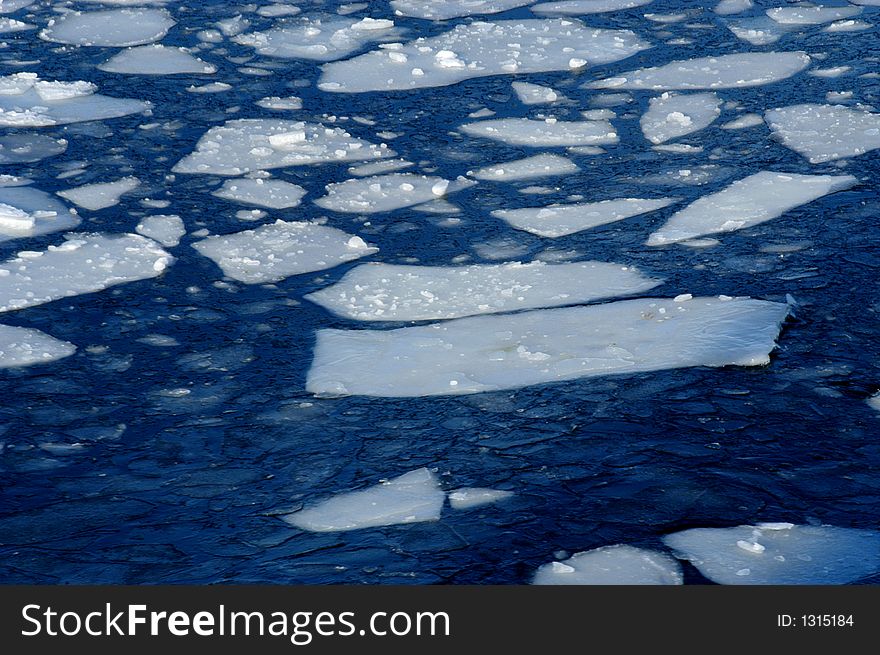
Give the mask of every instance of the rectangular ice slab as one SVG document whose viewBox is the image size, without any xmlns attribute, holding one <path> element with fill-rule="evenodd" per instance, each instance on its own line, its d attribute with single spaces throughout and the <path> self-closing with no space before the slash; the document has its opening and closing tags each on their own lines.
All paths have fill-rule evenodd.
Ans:
<svg viewBox="0 0 880 655">
<path fill-rule="evenodd" d="M 429 470 L 423 467 L 364 490 L 346 493 L 333 497 L 314 506 L 284 516 L 283 520 L 289 524 L 304 530 L 319 532 L 341 531 L 439 520 L 446 494 L 440 489 L 438 478 Z"/>
<path fill-rule="evenodd" d="M 350 395 L 405 397 L 479 393 L 592 376 L 650 371 L 691 366 L 766 365 L 781 325 L 789 310 L 787 305 L 745 298 L 696 298 L 679 302 L 667 299 L 638 299 L 591 306 L 538 310 L 513 314 L 469 317 L 431 325 L 385 330 L 318 330 L 314 360 L 307 376 L 307 390 L 315 394 L 339 396 Z"/>
<path fill-rule="evenodd" d="M 704 235 L 735 231 L 773 219 L 796 207 L 813 201 L 828 194 L 847 189 L 859 183 L 854 176 L 809 175 L 792 174 L 763 171 L 733 183 L 719 192 L 702 197 L 673 215 L 666 224 L 649 236 L 647 245 L 658 246 L 687 240 Z"/>
<path fill-rule="evenodd" d="M 665 554 L 626 545 L 613 545 L 578 553 L 563 561 L 557 561 L 542 566 L 537 570 L 532 584 L 541 585 L 683 585 L 683 577 L 680 565 L 677 561 Z"/>
<path fill-rule="evenodd" d="M 74 345 L 68 342 L 56 339 L 36 329 L 0 325 L 0 368 L 5 368 L 23 366 L 54 361 L 72 355 L 76 349 Z"/>
<path fill-rule="evenodd" d="M 776 137 L 787 147 L 807 158 L 810 163 L 821 163 L 843 158 L 857 156 L 880 147 L 880 114 L 834 105 L 807 103 L 766 111 L 765 119 Z"/>
<path fill-rule="evenodd" d="M 586 303 L 597 299 L 640 293 L 656 286 L 662 281 L 646 277 L 634 268 L 615 264 L 593 261 L 559 264 L 548 264 L 543 262 L 458 266 L 415 266 L 380 264 L 364 264 L 353 269 L 335 284 L 305 297 L 343 317 L 366 321 L 411 321 L 456 318 L 462 316 Z"/>
<path fill-rule="evenodd" d="M 385 175 L 353 179 L 327 185 L 327 195 L 316 200 L 315 204 L 325 209 L 347 213 L 374 213 L 391 211 L 427 202 L 474 185 L 474 181 L 462 178 L 452 181 L 433 176 L 427 176 L 408 173 L 393 173 Z"/>
<path fill-rule="evenodd" d="M 155 277 L 161 274 L 173 260 L 172 256 L 162 249 L 155 241 L 136 234 L 113 235 L 91 234 L 72 234 L 61 246 L 49 246 L 46 251 L 22 251 L 17 257 L 0 263 L 0 313 L 41 304 L 62 298 L 96 292 L 118 284 Z"/>
<path fill-rule="evenodd" d="M 506 162 L 500 164 L 483 167 L 468 174 L 479 180 L 496 181 L 518 181 L 550 176 L 556 176 L 576 173 L 581 169 L 569 159 L 555 154 L 546 153 Z"/>
<path fill-rule="evenodd" d="M 210 236 L 192 245 L 200 254 L 213 260 L 223 271 L 226 276 L 250 284 L 276 282 L 289 276 L 321 270 L 377 252 L 377 248 L 371 247 L 358 236 L 353 236 L 335 228 L 306 222 L 287 222 L 279 220 L 272 224 L 232 234 Z"/>
<path fill-rule="evenodd" d="M 656 145 L 703 129 L 715 121 L 721 113 L 722 100 L 713 92 L 692 94 L 681 94 L 665 93 L 650 100 L 648 110 L 640 120 L 640 125 L 645 138 Z"/>
<path fill-rule="evenodd" d="M 616 144 L 619 140 L 618 133 L 607 120 L 585 121 L 557 121 L 556 119 L 534 120 L 523 118 L 507 118 L 463 124 L 459 129 L 467 135 L 487 138 L 513 145 L 544 147 Z"/>
<path fill-rule="evenodd" d="M 21 187 L 0 187 L 0 242 L 13 239 L 46 234 L 75 227 L 80 223 L 79 217 L 69 211 L 65 205 L 47 193 L 28 186 Z"/>
<path fill-rule="evenodd" d="M 405 44 L 388 44 L 383 48 L 343 61 L 325 64 L 318 86 L 323 91 L 354 93 L 371 91 L 402 90 L 450 85 L 468 79 L 493 75 L 579 69 L 587 65 L 598 65 L 617 61 L 633 55 L 651 46 L 631 31 L 588 28 L 575 19 L 523 19 L 492 22 L 476 22 L 460 25 L 438 36 L 420 38 Z"/>
</svg>

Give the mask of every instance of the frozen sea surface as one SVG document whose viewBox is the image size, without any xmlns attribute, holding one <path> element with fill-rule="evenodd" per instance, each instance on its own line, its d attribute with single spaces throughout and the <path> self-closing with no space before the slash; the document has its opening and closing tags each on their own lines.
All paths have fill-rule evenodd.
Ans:
<svg viewBox="0 0 880 655">
<path fill-rule="evenodd" d="M 880 2 L 822 2 L 831 12 L 781 0 L 532 2 L 485 0 L 260 3 L 4 1 L 0 90 L 0 485 L 0 580 L 9 583 L 531 583 L 534 579 L 691 583 L 880 582 L 876 552 L 880 510 L 880 249 L 878 239 Z M 730 308 L 746 302 L 760 321 L 696 310 L 708 301 Z"/>
</svg>

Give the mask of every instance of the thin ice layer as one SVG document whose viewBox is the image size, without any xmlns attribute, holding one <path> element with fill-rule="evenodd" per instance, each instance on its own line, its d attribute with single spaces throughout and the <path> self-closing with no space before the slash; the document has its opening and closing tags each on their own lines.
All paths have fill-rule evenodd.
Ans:
<svg viewBox="0 0 880 655">
<path fill-rule="evenodd" d="M 781 325 L 788 312 L 788 305 L 745 298 L 695 298 L 687 300 L 639 299 L 605 304 L 463 318 L 436 324 L 389 330 L 318 330 L 313 362 L 307 377 L 307 390 L 319 395 L 399 397 L 470 394 L 601 375 L 641 372 L 692 366 L 759 365 L 767 364 Z"/>
<path fill-rule="evenodd" d="M 113 206 L 119 203 L 122 195 L 136 189 L 140 184 L 140 179 L 130 176 L 112 182 L 89 184 L 58 192 L 58 195 L 72 202 L 80 207 L 91 210 L 98 210 Z"/>
<path fill-rule="evenodd" d="M 446 20 L 459 17 L 482 14 L 494 14 L 530 4 L 536 0 L 391 0 L 390 4 L 397 15 L 401 15 L 429 20 Z"/>
<path fill-rule="evenodd" d="M 559 121 L 555 119 L 535 120 L 524 118 L 504 118 L 464 124 L 459 129 L 470 136 L 483 137 L 513 145 L 543 147 L 617 144 L 619 140 L 617 132 L 607 120 L 583 121 Z"/>
<path fill-rule="evenodd" d="M 750 584 L 803 585 L 810 584 L 837 585 L 850 583 L 880 571 L 880 532 L 827 526 L 797 525 L 789 523 L 764 523 L 727 528 L 698 528 L 667 535 L 663 541 L 677 553 L 680 558 L 691 562 L 704 576 L 720 584 Z"/>
<path fill-rule="evenodd" d="M 451 181 L 440 177 L 419 175 L 410 173 L 393 173 L 371 177 L 350 179 L 340 183 L 332 183 L 326 186 L 327 195 L 314 201 L 322 208 L 338 212 L 355 213 L 373 213 L 390 211 L 427 202 L 474 185 L 473 181 L 461 178 Z"/>
<path fill-rule="evenodd" d="M 805 69 L 812 62 L 805 52 L 751 52 L 677 61 L 661 66 L 631 71 L 589 84 L 588 88 L 613 89 L 617 88 L 667 90 L 738 88 L 758 86 L 773 83 L 790 77 Z"/>
<path fill-rule="evenodd" d="M 333 162 L 371 160 L 395 155 L 385 144 L 377 146 L 355 137 L 339 127 L 326 127 L 320 124 L 278 119 L 238 119 L 210 129 L 198 141 L 195 152 L 187 156 L 174 166 L 173 171 L 179 173 L 206 173 L 224 175 L 241 175 L 248 172 L 275 168 Z"/>
<path fill-rule="evenodd" d="M 175 23 L 170 14 L 164 9 L 115 9 L 102 11 L 82 12 L 74 11 L 49 20 L 48 27 L 39 33 L 40 38 L 53 42 L 84 46 L 100 46 L 121 47 L 141 45 L 154 42 L 163 38 Z"/>
<path fill-rule="evenodd" d="M 98 69 L 107 72 L 126 74 L 155 75 L 196 74 L 212 74 L 216 72 L 216 66 L 207 63 L 195 57 L 186 48 L 166 46 L 159 44 L 154 44 L 125 49 L 98 66 Z"/>
<path fill-rule="evenodd" d="M 816 25 L 852 17 L 861 13 L 862 9 L 858 7 L 840 7 L 815 6 L 811 7 L 776 7 L 767 9 L 765 13 L 776 22 L 789 25 Z"/>
<path fill-rule="evenodd" d="M 192 245 L 200 254 L 213 260 L 223 271 L 225 276 L 250 284 L 275 282 L 290 276 L 321 270 L 377 252 L 377 248 L 371 247 L 358 236 L 353 236 L 335 228 L 307 222 L 287 222 L 279 220 L 274 223 L 232 234 L 210 236 Z"/>
<path fill-rule="evenodd" d="M 14 258 L 0 263 L 0 313 L 46 303 L 55 300 L 99 291 L 119 284 L 157 277 L 175 260 L 153 240 L 134 234 L 113 235 L 95 234 L 69 234 L 66 241 L 58 246 L 50 246 L 44 251 L 24 251 Z"/>
<path fill-rule="evenodd" d="M 804 156 L 811 163 L 820 163 L 860 155 L 880 147 L 880 114 L 842 106 L 807 103 L 766 111 L 765 118 L 772 131 L 782 144 Z"/>
<path fill-rule="evenodd" d="M 257 178 L 227 179 L 220 188 L 211 194 L 215 196 L 247 204 L 273 209 L 284 209 L 298 206 L 307 192 L 301 186 L 281 180 Z"/>
<path fill-rule="evenodd" d="M 526 180 L 550 176 L 556 176 L 576 173 L 581 169 L 567 158 L 554 154 L 545 153 L 495 165 L 486 166 L 467 174 L 479 180 L 494 181 L 513 181 Z"/>
<path fill-rule="evenodd" d="M 567 0 L 569 1 L 541 3 L 532 7 L 532 11 L 537 14 L 564 15 L 585 15 L 610 12 L 640 7 L 650 4 L 653 0 Z"/>
<path fill-rule="evenodd" d="M 557 238 L 645 213 L 661 209 L 677 201 L 676 198 L 642 199 L 637 198 L 626 198 L 587 203 L 582 203 L 562 205 L 558 204 L 541 207 L 526 208 L 492 211 L 492 215 L 505 221 L 515 228 L 544 237 Z"/>
<path fill-rule="evenodd" d="M 648 111 L 640 118 L 640 125 L 645 138 L 656 145 L 703 129 L 714 122 L 720 115 L 723 102 L 714 92 L 691 94 L 679 94 L 665 93 L 650 100 Z"/>
<path fill-rule="evenodd" d="M 441 489 L 436 475 L 423 467 L 364 490 L 340 494 L 311 507 L 284 516 L 283 520 L 294 527 L 315 532 L 341 531 L 438 520 L 442 511 L 445 495 Z"/>
<path fill-rule="evenodd" d="M 79 217 L 69 211 L 65 205 L 50 194 L 28 186 L 0 187 L 0 242 L 18 238 L 37 236 L 76 227 L 80 222 Z"/>
<path fill-rule="evenodd" d="M 679 563 L 667 555 L 657 552 L 625 545 L 613 545 L 578 553 L 563 561 L 557 561 L 541 566 L 536 573 L 532 583 L 537 585 L 683 585 L 683 575 Z"/>
<path fill-rule="evenodd" d="M 71 343 L 54 338 L 36 329 L 0 325 L 0 368 L 18 367 L 54 361 L 70 356 L 76 351 L 76 347 Z"/>
<path fill-rule="evenodd" d="M 594 261 L 554 264 L 539 262 L 526 263 L 482 264 L 463 266 L 413 266 L 378 263 L 360 265 L 351 270 L 337 283 L 306 296 L 310 300 L 341 316 L 361 321 L 412 321 L 457 318 L 472 315 L 579 304 L 599 299 L 642 293 L 662 282 L 645 276 L 633 267 Z"/>
<path fill-rule="evenodd" d="M 459 25 L 448 32 L 432 37 L 425 37 L 393 47 L 387 47 L 344 61 L 325 64 L 319 86 L 321 90 L 348 93 L 443 86 L 457 83 L 467 79 L 493 75 L 579 69 L 587 65 L 599 65 L 621 60 L 651 46 L 629 30 L 610 30 L 587 28 L 579 21 L 571 19 L 525 19 L 493 22 L 477 22 Z"/>
<path fill-rule="evenodd" d="M 792 209 L 832 193 L 849 188 L 859 183 L 855 176 L 807 175 L 762 171 L 733 183 L 719 192 L 702 197 L 673 215 L 665 225 L 650 235 L 646 245 L 656 246 L 684 241 L 704 235 L 735 231 L 773 219 Z"/>
</svg>

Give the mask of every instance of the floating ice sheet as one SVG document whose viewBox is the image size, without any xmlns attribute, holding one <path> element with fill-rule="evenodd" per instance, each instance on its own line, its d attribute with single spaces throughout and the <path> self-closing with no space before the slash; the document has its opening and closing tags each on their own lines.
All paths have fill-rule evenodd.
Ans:
<svg viewBox="0 0 880 655">
<path fill-rule="evenodd" d="M 722 15 L 730 15 L 740 13 L 750 9 L 753 5 L 753 0 L 720 0 L 714 9 L 715 13 Z"/>
<path fill-rule="evenodd" d="M 71 343 L 54 338 L 36 329 L 0 325 L 0 368 L 6 368 L 24 366 L 55 361 L 70 356 L 76 351 L 76 347 Z"/>
<path fill-rule="evenodd" d="M 781 324 L 788 312 L 788 305 L 745 298 L 696 298 L 684 300 L 638 299 L 595 305 L 456 319 L 442 323 L 389 330 L 318 330 L 314 359 L 307 377 L 307 391 L 322 395 L 358 395 L 388 397 L 407 397 L 479 393 L 592 376 L 649 371 L 692 366 L 766 365 Z"/>
<path fill-rule="evenodd" d="M 662 553 L 623 545 L 613 545 L 578 553 L 565 560 L 543 565 L 537 570 L 532 584 L 541 585 L 683 585 L 683 577 L 680 565 L 672 558 Z"/>
<path fill-rule="evenodd" d="M 681 557 L 696 566 L 704 576 L 720 584 L 773 584 L 777 585 L 806 584 L 846 584 L 880 571 L 880 532 L 825 526 L 795 525 L 788 523 L 765 523 L 727 528 L 700 528 L 687 530 L 666 536 L 663 541 Z"/>
<path fill-rule="evenodd" d="M 113 182 L 89 184 L 59 192 L 58 195 L 72 202 L 80 207 L 91 210 L 98 210 L 113 206 L 119 203 L 122 195 L 136 189 L 140 184 L 140 179 L 130 176 Z"/>
<path fill-rule="evenodd" d="M 338 212 L 355 213 L 373 213 L 390 211 L 423 203 L 472 186 L 476 183 L 463 178 L 451 181 L 440 177 L 419 175 L 410 173 L 393 173 L 385 175 L 350 179 L 340 183 L 327 184 L 327 195 L 314 201 L 322 208 Z"/>
<path fill-rule="evenodd" d="M 63 153 L 67 149 L 68 142 L 63 139 L 57 139 L 42 135 L 29 133 L 0 136 L 0 164 L 13 164 L 34 162 Z"/>
<path fill-rule="evenodd" d="M 525 82 L 513 82 L 511 85 L 519 100 L 526 105 L 532 105 L 547 104 L 555 102 L 560 99 L 560 95 L 556 91 L 549 87 Z"/>
<path fill-rule="evenodd" d="M 799 29 L 794 25 L 781 24 L 765 16 L 742 18 L 726 25 L 736 37 L 753 45 L 760 46 L 774 43 L 787 33 Z"/>
<path fill-rule="evenodd" d="M 226 179 L 221 188 L 213 192 L 215 196 L 226 199 L 272 209 L 284 209 L 298 206 L 307 192 L 301 186 L 281 180 L 257 178 Z"/>
<path fill-rule="evenodd" d="M 641 293 L 658 285 L 662 281 L 645 277 L 635 268 L 609 263 L 589 261 L 548 265 L 543 262 L 453 266 L 413 266 L 378 263 L 360 265 L 351 270 L 336 284 L 310 294 L 306 298 L 343 317 L 365 321 L 414 321 L 455 318 L 472 315 L 579 304 L 600 299 Z"/>
<path fill-rule="evenodd" d="M 583 121 L 559 121 L 555 119 L 535 120 L 524 118 L 505 118 L 464 124 L 459 129 L 466 134 L 491 139 L 514 145 L 544 147 L 616 144 L 619 140 L 618 133 L 607 120 Z"/>
<path fill-rule="evenodd" d="M 862 12 L 860 7 L 838 7 L 814 6 L 812 7 L 777 7 L 766 10 L 766 14 L 775 21 L 782 24 L 799 25 L 815 25 L 852 17 Z"/>
<path fill-rule="evenodd" d="M 578 172 L 580 168 L 568 159 L 558 155 L 545 153 L 521 159 L 510 161 L 500 164 L 483 167 L 468 174 L 479 180 L 496 181 L 514 181 L 569 174 Z"/>
<path fill-rule="evenodd" d="M 173 171 L 180 173 L 206 173 L 224 175 L 241 175 L 248 172 L 274 168 L 334 162 L 372 160 L 395 155 L 384 144 L 377 146 L 352 136 L 343 129 L 336 127 L 329 128 L 319 124 L 277 119 L 239 119 L 210 129 L 198 141 L 195 152 L 187 156 L 174 166 Z"/>
<path fill-rule="evenodd" d="M 564 15 L 583 15 L 609 12 L 640 7 L 650 4 L 653 0 L 567 0 L 569 1 L 540 3 L 532 7 L 533 12 L 539 14 Z"/>
<path fill-rule="evenodd" d="M 331 498 L 314 506 L 284 516 L 283 520 L 289 524 L 304 530 L 318 532 L 341 531 L 438 520 L 442 511 L 445 495 L 436 476 L 425 467 L 384 482 L 364 490 L 346 493 Z"/>
<path fill-rule="evenodd" d="M 470 15 L 498 13 L 533 3 L 536 0 L 391 0 L 390 4 L 397 15 L 401 15 L 429 20 L 445 20 Z"/>
<path fill-rule="evenodd" d="M 179 215 L 151 215 L 142 219 L 136 227 L 137 233 L 150 238 L 158 242 L 165 247 L 173 247 L 179 244 L 180 238 L 186 234 L 186 229 L 183 221 Z"/>
<path fill-rule="evenodd" d="M 765 124 L 761 115 L 752 113 L 748 113 L 742 115 L 737 118 L 720 125 L 721 129 L 732 130 L 738 130 Z"/>
<path fill-rule="evenodd" d="M 563 205 L 558 204 L 541 207 L 500 210 L 492 211 L 492 215 L 505 221 L 514 227 L 540 236 L 554 238 L 564 236 L 645 213 L 661 209 L 677 201 L 677 198 L 644 199 L 638 198 L 624 198 L 588 203 L 580 203 Z"/>
<path fill-rule="evenodd" d="M 192 245 L 201 254 L 213 260 L 223 271 L 225 276 L 250 284 L 275 282 L 290 276 L 321 270 L 377 252 L 377 248 L 371 247 L 358 236 L 353 236 L 335 228 L 306 222 L 286 222 L 279 220 L 274 223 L 233 234 L 210 236 Z"/>
<path fill-rule="evenodd" d="M 216 67 L 197 58 L 184 48 L 154 44 L 125 49 L 98 66 L 101 71 L 125 74 L 156 75 L 189 74 L 211 74 L 216 72 Z"/>
<path fill-rule="evenodd" d="M 35 29 L 35 25 L 30 24 L 13 19 L 3 17 L 5 18 L 0 18 L 0 34 L 6 34 Z"/>
<path fill-rule="evenodd" d="M 722 101 L 714 92 L 691 94 L 679 94 L 665 93 L 650 100 L 648 111 L 641 117 L 640 124 L 644 137 L 656 145 L 706 128 L 720 116 Z"/>
<path fill-rule="evenodd" d="M 484 488 L 461 488 L 453 491 L 449 492 L 448 497 L 450 505 L 453 509 L 460 510 L 464 510 L 496 503 L 507 499 L 513 496 L 513 492 L 509 491 Z"/>
<path fill-rule="evenodd" d="M 323 91 L 346 92 L 360 92 L 444 86 L 457 83 L 467 79 L 502 74 L 543 72 L 575 69 L 619 61 L 651 46 L 630 31 L 591 29 L 574 19 L 526 19 L 494 22 L 476 22 L 458 26 L 438 36 L 421 38 L 406 44 L 385 47 L 344 61 L 325 64 L 319 86 Z"/>
<path fill-rule="evenodd" d="M 46 251 L 22 251 L 17 257 L 0 263 L 0 313 L 42 304 L 55 300 L 99 291 L 118 284 L 157 277 L 173 262 L 173 257 L 162 249 L 155 241 L 136 234 L 111 235 L 95 234 L 69 234 L 66 241 L 58 246 L 49 246 Z"/>
<path fill-rule="evenodd" d="M 752 226 L 775 218 L 794 208 L 835 192 L 847 189 L 859 183 L 854 176 L 808 175 L 763 171 L 735 182 L 719 192 L 702 197 L 673 215 L 665 225 L 650 235 L 647 244 L 653 246 L 663 245 L 692 239 L 703 235 L 729 232 Z"/>
<path fill-rule="evenodd" d="M 0 187 L 0 242 L 18 238 L 36 236 L 76 227 L 80 222 L 79 217 L 71 213 L 65 205 L 47 193 L 28 186 L 19 187 Z"/>
<path fill-rule="evenodd" d="M 160 40 L 175 23 L 170 14 L 164 9 L 114 9 L 101 11 L 83 12 L 73 11 L 51 19 L 47 27 L 38 34 L 44 40 L 61 43 L 84 46 L 103 46 L 120 47 L 141 45 Z"/>
<path fill-rule="evenodd" d="M 805 69 L 812 62 L 805 52 L 751 52 L 676 61 L 662 66 L 627 72 L 615 77 L 605 79 L 586 85 L 591 88 L 610 89 L 616 88 L 666 90 L 737 88 L 763 85 L 786 79 Z"/>
<path fill-rule="evenodd" d="M 880 147 L 880 114 L 841 106 L 807 103 L 766 111 L 765 119 L 776 136 L 785 146 L 797 152 L 815 164 L 860 155 Z"/>
</svg>

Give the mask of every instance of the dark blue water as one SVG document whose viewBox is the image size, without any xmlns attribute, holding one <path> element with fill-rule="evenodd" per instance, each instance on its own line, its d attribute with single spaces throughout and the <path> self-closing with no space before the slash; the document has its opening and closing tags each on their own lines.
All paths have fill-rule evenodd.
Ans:
<svg viewBox="0 0 880 655">
<path fill-rule="evenodd" d="M 652 92 L 634 92 L 632 103 L 616 108 L 621 143 L 601 156 L 571 155 L 583 172 L 536 182 L 556 188 L 542 197 L 511 192 L 519 185 L 483 183 L 453 196 L 461 223 L 407 209 L 363 218 L 325 212 L 311 203 L 329 182 L 347 180 L 346 164 L 274 170 L 310 192 L 301 207 L 273 212 L 264 220 L 329 218 L 329 223 L 380 246 L 374 261 L 444 265 L 463 254 L 478 264 L 502 245 L 523 261 L 551 253 L 632 264 L 667 281 L 651 294 L 744 295 L 779 301 L 790 293 L 798 303 L 768 367 L 683 370 L 589 379 L 452 398 L 398 399 L 365 398 L 315 399 L 303 389 L 317 328 L 357 326 L 301 299 L 303 295 L 336 280 L 355 264 L 289 278 L 270 288 L 223 282 L 220 270 L 190 247 L 191 234 L 172 250 L 178 261 L 161 277 L 2 315 L 3 323 L 37 328 L 79 346 L 77 354 L 60 362 L 0 373 L 0 582 L 13 583 L 523 583 L 559 550 L 574 552 L 619 542 L 659 549 L 662 535 L 681 529 L 771 521 L 876 528 L 880 519 L 880 416 L 864 400 L 880 388 L 880 208 L 878 151 L 835 164 L 812 165 L 771 139 L 765 127 L 734 131 L 711 128 L 681 139 L 705 149 L 685 156 L 652 152 L 637 126 Z M 548 113 L 575 121 L 596 93 L 578 87 L 585 82 L 639 67 L 709 54 L 795 49 L 827 55 L 813 67 L 852 66 L 848 76 L 829 80 L 803 74 L 774 85 L 718 93 L 754 112 L 801 102 L 824 102 L 826 92 L 852 90 L 860 103 L 880 105 L 880 79 L 858 75 L 880 71 L 879 29 L 828 35 L 815 26 L 790 33 L 772 46 L 756 47 L 737 40 L 712 11 L 694 10 L 695 3 L 658 0 L 648 7 L 585 18 L 589 26 L 630 28 L 658 46 L 621 62 L 584 71 L 483 78 L 441 88 L 399 93 L 332 94 L 318 91 L 316 62 L 266 59 L 228 40 L 196 54 L 219 69 L 215 75 L 140 76 L 103 73 L 95 68 L 117 49 L 65 47 L 37 40 L 34 31 L 8 35 L 0 55 L 3 75 L 26 69 L 48 79 L 93 81 L 104 95 L 150 100 L 154 114 L 38 130 L 69 141 L 67 153 L 32 164 L 3 166 L 1 173 L 27 176 L 46 192 L 136 174 L 144 184 L 114 208 L 83 214 L 82 231 L 125 232 L 150 213 L 179 213 L 191 232 L 227 233 L 255 226 L 234 217 L 243 207 L 209 195 L 223 179 L 205 175 L 166 176 L 208 128 L 234 118 L 289 118 L 326 122 L 329 115 L 354 135 L 377 143 L 379 130 L 402 134 L 388 144 L 409 161 L 431 163 L 444 178 L 539 151 L 449 134 L 474 111 L 488 106 L 500 117 Z M 864 184 L 797 209 L 775 220 L 725 236 L 713 249 L 647 248 L 643 241 L 680 206 L 554 240 L 522 233 L 489 216 L 490 210 L 563 201 L 574 193 L 595 201 L 613 197 L 674 195 L 690 201 L 764 168 L 799 173 L 852 173 Z M 445 487 L 484 486 L 515 491 L 512 501 L 468 511 L 445 510 L 439 522 L 316 535 L 288 527 L 276 515 L 424 466 L 438 469 Z M 243 11 L 228 2 L 170 3 L 177 24 L 162 43 L 194 47 L 197 31 Z M 522 106 L 509 86 L 516 79 L 552 86 L 575 102 L 543 108 Z M 658 185 L 652 176 L 710 165 L 715 175 L 702 186 Z M 395 18 L 412 36 L 437 34 L 468 18 L 441 23 Z M 58 234 L 0 245 L 0 258 L 60 242 Z M 260 97 L 302 96 L 304 110 L 277 112 L 255 106 Z M 691 19 L 671 25 L 653 25 L 642 14 L 693 10 Z M 40 3 L 11 16 L 42 26 L 53 12 Z M 185 88 L 213 81 L 234 85 L 221 94 L 190 94 Z M 72 179 L 55 179 L 73 160 L 89 163 L 84 173 Z M 138 340 L 156 334 L 173 337 L 180 345 L 162 348 Z M 302 3 L 303 13 L 334 12 L 338 3 Z M 272 76 L 243 75 L 238 67 L 270 64 Z M 144 197 L 171 200 L 169 208 L 154 211 L 138 203 Z M 386 3 L 374 1 L 365 16 L 390 16 Z M 251 29 L 267 29 L 273 21 L 250 13 Z M 880 24 L 880 12 L 867 7 L 862 19 Z M 490 18 L 532 17 L 524 8 Z M 664 45 L 676 36 L 693 39 L 692 45 Z M 689 567 L 687 581 L 706 581 Z M 349 120 L 370 116 L 373 128 Z"/>
</svg>

